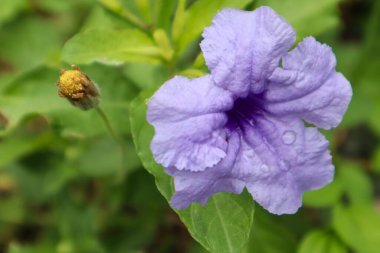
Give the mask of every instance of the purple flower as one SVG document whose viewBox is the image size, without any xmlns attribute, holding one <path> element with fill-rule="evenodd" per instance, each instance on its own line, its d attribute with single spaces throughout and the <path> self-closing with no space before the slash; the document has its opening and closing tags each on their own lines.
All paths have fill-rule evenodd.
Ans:
<svg viewBox="0 0 380 253">
<path fill-rule="evenodd" d="M 320 128 L 329 129 L 337 126 L 346 110 L 352 95 L 351 86 L 344 76 L 335 70 L 336 60 L 331 48 L 318 42 L 312 37 L 306 38 L 294 49 L 288 53 L 295 41 L 295 32 L 285 20 L 270 8 L 262 7 L 250 12 L 233 9 L 224 9 L 215 16 L 212 25 L 204 30 L 201 47 L 211 74 L 193 79 L 177 76 L 165 83 L 154 95 L 149 102 L 147 119 L 155 127 L 155 135 L 150 146 L 155 160 L 165 167 L 167 173 L 174 177 L 176 191 L 170 203 L 173 207 L 179 209 L 185 208 L 193 202 L 206 203 L 209 197 L 218 192 L 241 193 L 245 187 L 259 204 L 272 213 L 276 214 L 293 213 L 302 205 L 302 195 L 304 191 L 321 188 L 333 180 L 334 168 L 328 148 L 328 143 L 315 127 L 305 127 L 305 121 Z"/>
</svg>

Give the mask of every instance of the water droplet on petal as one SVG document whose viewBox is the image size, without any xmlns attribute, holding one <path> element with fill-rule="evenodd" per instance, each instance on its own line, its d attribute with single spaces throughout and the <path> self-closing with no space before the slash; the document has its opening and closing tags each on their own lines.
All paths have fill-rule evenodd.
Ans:
<svg viewBox="0 0 380 253">
<path fill-rule="evenodd" d="M 280 162 L 280 166 L 281 170 L 286 171 L 288 171 L 290 169 L 290 165 L 288 161 L 282 160 Z"/>
<path fill-rule="evenodd" d="M 262 165 L 261 166 L 261 170 L 264 172 L 268 172 L 269 170 L 269 169 L 268 165 L 264 164 Z"/>
<path fill-rule="evenodd" d="M 296 133 L 293 131 L 287 130 L 289 131 L 285 131 L 282 136 L 282 140 L 284 144 L 289 145 L 293 144 L 295 142 L 296 138 Z"/>
<path fill-rule="evenodd" d="M 303 89 L 306 85 L 306 82 L 304 80 L 305 77 L 304 74 L 303 74 L 299 72 L 297 72 L 296 79 L 294 82 L 294 86 L 299 89 Z"/>
<path fill-rule="evenodd" d="M 250 159 L 254 158 L 255 156 L 255 152 L 252 150 L 248 150 L 245 152 L 245 156 Z"/>
</svg>

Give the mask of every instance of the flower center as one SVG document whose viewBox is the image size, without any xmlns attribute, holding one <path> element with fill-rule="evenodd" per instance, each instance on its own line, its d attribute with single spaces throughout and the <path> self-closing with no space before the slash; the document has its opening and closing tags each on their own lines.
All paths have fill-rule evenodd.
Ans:
<svg viewBox="0 0 380 253">
<path fill-rule="evenodd" d="M 258 96 L 252 96 L 252 95 L 245 98 L 240 98 L 235 100 L 233 108 L 229 111 L 225 113 L 228 117 L 227 127 L 231 130 L 242 129 L 247 126 L 255 127 L 256 124 L 255 119 L 261 115 L 263 110 L 261 106 L 260 99 Z"/>
<path fill-rule="evenodd" d="M 83 97 L 84 95 L 84 84 L 83 86 L 84 80 L 83 75 L 80 71 L 76 70 L 66 70 L 60 77 L 59 84 L 59 88 L 62 95 L 66 97 L 73 98 L 80 98 L 77 96 Z"/>
<path fill-rule="evenodd" d="M 85 73 L 81 72 L 79 68 L 73 65 L 74 70 L 61 70 L 60 78 L 57 84 L 58 88 L 58 95 L 67 99 L 75 106 L 81 109 L 86 110 L 93 108 L 98 105 L 100 95 L 97 87 L 96 86 Z"/>
</svg>

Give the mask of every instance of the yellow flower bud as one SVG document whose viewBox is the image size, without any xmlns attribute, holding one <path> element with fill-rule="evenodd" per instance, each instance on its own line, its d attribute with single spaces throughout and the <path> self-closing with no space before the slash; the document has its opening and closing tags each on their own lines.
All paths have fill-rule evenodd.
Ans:
<svg viewBox="0 0 380 253">
<path fill-rule="evenodd" d="M 73 70 L 61 70 L 60 78 L 57 84 L 58 88 L 58 95 L 67 99 L 75 106 L 83 110 L 87 110 L 93 108 L 97 106 L 99 102 L 100 94 L 98 89 L 96 86 L 86 74 L 80 71 L 79 67 L 73 65 Z"/>
</svg>

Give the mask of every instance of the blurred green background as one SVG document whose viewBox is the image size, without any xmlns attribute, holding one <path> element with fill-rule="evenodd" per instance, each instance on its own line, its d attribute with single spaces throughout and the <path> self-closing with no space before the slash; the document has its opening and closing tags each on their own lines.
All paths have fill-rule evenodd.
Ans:
<svg viewBox="0 0 380 253">
<path fill-rule="evenodd" d="M 352 82 L 354 96 L 343 122 L 338 129 L 327 132 L 336 167 L 336 176 L 333 183 L 321 190 L 305 194 L 303 207 L 296 215 L 274 216 L 256 206 L 254 224 L 245 253 L 380 253 L 380 0 L 188 0 L 0 0 L 0 252 L 19 253 L 132 253 L 143 252 L 194 253 L 207 252 L 191 236 L 176 214 L 157 190 L 154 179 L 142 166 L 133 144 L 129 116 L 130 103 L 140 92 L 155 89 L 175 73 L 195 77 L 208 72 L 198 46 L 203 28 L 209 25 L 214 14 L 222 7 L 234 7 L 251 10 L 261 5 L 269 5 L 286 18 L 295 28 L 299 40 L 308 35 L 316 36 L 318 40 L 331 46 L 336 54 L 338 62 L 337 68 Z M 69 68 L 70 64 L 76 64 L 100 86 L 102 97 L 101 105 L 125 144 L 124 163 L 117 143 L 111 137 L 96 111 L 80 111 L 58 96 L 56 86 L 61 68 Z"/>
</svg>

